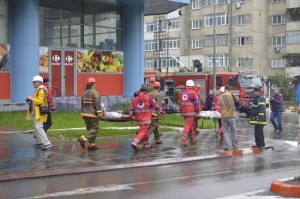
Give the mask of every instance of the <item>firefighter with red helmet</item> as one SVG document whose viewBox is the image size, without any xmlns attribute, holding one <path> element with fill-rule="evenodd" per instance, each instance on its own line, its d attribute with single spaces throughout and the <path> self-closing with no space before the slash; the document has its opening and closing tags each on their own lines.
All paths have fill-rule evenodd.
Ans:
<svg viewBox="0 0 300 199">
<path fill-rule="evenodd" d="M 158 132 L 159 125 L 158 121 L 160 117 L 160 114 L 156 112 L 153 112 L 152 115 L 151 123 L 149 126 L 149 136 L 153 131 L 154 135 L 156 144 L 162 144 L 162 139 L 161 141 L 159 130 Z M 160 107 L 162 107 L 163 101 L 163 97 L 160 93 L 160 90 L 161 86 L 160 82 L 154 82 L 153 86 L 153 90 L 149 93 L 147 94 L 155 100 Z"/>
<path fill-rule="evenodd" d="M 196 139 L 196 134 L 194 129 L 193 128 L 194 123 L 196 114 L 200 114 L 200 107 L 199 100 L 197 94 L 194 89 L 195 84 L 193 80 L 187 80 L 186 84 L 186 88 L 180 92 L 178 99 L 179 107 L 181 114 L 184 118 L 185 122 L 183 132 L 182 131 L 181 144 L 182 146 L 186 146 L 188 137 L 189 135 L 191 144 L 195 143 Z"/>
<path fill-rule="evenodd" d="M 96 82 L 95 79 L 90 77 L 91 78 L 88 78 L 87 84 L 84 92 L 81 97 L 81 115 L 85 123 L 88 132 L 78 138 L 78 140 L 82 148 L 85 149 L 85 143 L 88 142 L 88 149 L 91 150 L 95 150 L 99 149 L 95 146 L 95 140 L 96 142 L 97 135 L 99 128 L 99 123 L 98 119 L 103 117 L 103 112 L 101 104 L 101 97 L 97 91 L 95 90 L 95 86 Z"/>
<path fill-rule="evenodd" d="M 151 147 L 148 140 L 149 138 L 148 133 L 148 129 L 149 125 L 151 122 L 152 110 L 153 108 L 161 114 L 164 114 L 162 109 L 161 108 L 156 102 L 156 101 L 149 96 L 148 96 L 145 88 L 141 88 L 139 94 L 132 100 L 131 105 L 129 111 L 129 118 L 131 123 L 133 120 L 133 116 L 134 114 L 139 125 L 139 131 L 136 137 L 131 144 L 131 148 L 132 148 L 134 152 L 138 152 L 138 145 L 141 141 L 144 145 L 145 150 L 146 149 L 150 149 Z"/>
<path fill-rule="evenodd" d="M 150 77 L 149 79 L 149 83 L 148 83 L 143 87 L 145 88 L 147 93 L 151 92 L 153 89 L 153 85 L 156 81 L 156 78 L 154 77 Z"/>
</svg>

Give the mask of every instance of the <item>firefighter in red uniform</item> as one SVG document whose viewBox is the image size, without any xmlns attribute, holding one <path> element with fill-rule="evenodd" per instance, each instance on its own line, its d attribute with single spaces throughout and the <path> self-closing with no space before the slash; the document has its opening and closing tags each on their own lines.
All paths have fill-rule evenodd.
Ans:
<svg viewBox="0 0 300 199">
<path fill-rule="evenodd" d="M 195 119 L 195 115 L 200 113 L 200 107 L 199 100 L 197 94 L 194 89 L 194 81 L 192 80 L 187 80 L 186 85 L 186 87 L 179 95 L 178 101 L 181 114 L 184 118 L 185 122 L 183 132 L 182 131 L 181 143 L 182 147 L 187 145 L 187 139 L 189 135 L 190 137 L 190 141 L 192 145 L 196 140 L 196 135 L 193 126 Z"/>
<path fill-rule="evenodd" d="M 133 152 L 138 152 L 138 143 L 143 142 L 145 150 L 146 149 L 150 149 L 151 147 L 148 140 L 149 138 L 148 133 L 148 129 L 149 125 L 151 122 L 152 112 L 152 108 L 153 108 L 161 114 L 164 114 L 162 108 L 149 96 L 148 96 L 145 88 L 141 88 L 139 93 L 138 96 L 133 99 L 129 110 L 129 118 L 131 123 L 133 120 L 133 115 L 135 114 L 136 119 L 139 125 L 139 131 L 136 137 L 133 141 L 131 145 L 131 148 L 135 151 Z"/>
</svg>

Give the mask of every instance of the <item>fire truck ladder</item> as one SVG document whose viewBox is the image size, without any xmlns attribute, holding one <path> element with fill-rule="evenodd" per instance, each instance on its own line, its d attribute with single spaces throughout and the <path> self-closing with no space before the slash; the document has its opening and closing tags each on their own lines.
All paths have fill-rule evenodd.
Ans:
<svg viewBox="0 0 300 199">
<path fill-rule="evenodd" d="M 162 45 L 166 39 L 166 19 L 166 15 L 155 15 L 154 17 L 154 21 L 157 22 L 157 28 L 155 32 L 154 30 L 154 40 L 157 41 L 157 47 L 154 52 L 154 68 L 155 70 L 159 70 L 159 72 L 161 72 L 161 68 L 163 64 L 163 59 L 166 59 L 167 49 L 167 47 Z"/>
</svg>

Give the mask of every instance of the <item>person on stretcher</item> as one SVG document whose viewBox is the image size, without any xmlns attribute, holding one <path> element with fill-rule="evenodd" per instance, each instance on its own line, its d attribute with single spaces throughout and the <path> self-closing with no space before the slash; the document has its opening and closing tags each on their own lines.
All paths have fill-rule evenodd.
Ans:
<svg viewBox="0 0 300 199">
<path fill-rule="evenodd" d="M 129 115 L 127 114 L 123 114 L 123 111 L 122 110 L 114 111 L 109 111 L 111 112 L 106 111 L 106 109 L 103 103 L 101 104 L 103 105 L 101 105 L 104 111 L 104 115 L 103 119 L 128 119 L 129 121 Z"/>
</svg>

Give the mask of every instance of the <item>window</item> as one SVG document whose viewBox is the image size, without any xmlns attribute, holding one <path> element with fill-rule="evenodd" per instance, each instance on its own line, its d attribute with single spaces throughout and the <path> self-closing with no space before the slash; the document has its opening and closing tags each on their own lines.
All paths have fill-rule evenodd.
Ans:
<svg viewBox="0 0 300 199">
<path fill-rule="evenodd" d="M 149 58 L 145 59 L 145 68 L 154 68 L 154 59 L 152 58 Z"/>
<path fill-rule="evenodd" d="M 192 29 L 199 29 L 201 26 L 201 20 L 196 20 L 192 21 Z"/>
<path fill-rule="evenodd" d="M 179 18 L 176 18 L 174 19 L 163 21 L 161 22 L 161 26 L 162 30 L 166 30 L 168 27 L 169 24 L 169 29 L 179 29 L 180 27 L 180 22 Z"/>
<path fill-rule="evenodd" d="M 144 44 L 145 51 L 154 51 L 158 50 L 158 42 L 153 40 L 146 40 L 145 39 Z"/>
<path fill-rule="evenodd" d="M 228 18 L 227 13 L 220 13 L 216 14 L 216 24 L 217 26 L 226 25 L 228 24 Z M 205 18 L 205 27 L 208 27 L 213 26 L 213 14 L 208 14 L 210 15 L 206 15 Z"/>
<path fill-rule="evenodd" d="M 218 76 L 216 78 L 216 86 L 220 87 L 223 86 L 222 77 Z"/>
<path fill-rule="evenodd" d="M 170 59 L 164 58 L 162 60 L 162 67 L 164 68 L 168 66 L 171 67 L 179 67 L 179 63 L 174 59 L 171 57 L 168 58 Z M 179 57 L 175 57 L 179 60 L 180 62 L 180 58 Z"/>
<path fill-rule="evenodd" d="M 216 67 L 223 67 L 228 66 L 228 55 L 218 55 L 217 53 L 216 58 Z M 213 55 L 208 55 L 208 67 L 212 67 L 213 65 Z"/>
<path fill-rule="evenodd" d="M 202 44 L 201 45 L 201 40 L 193 40 L 192 43 L 192 49 L 197 49 L 201 48 Z"/>
<path fill-rule="evenodd" d="M 238 15 L 237 18 L 237 24 L 239 25 L 243 25 L 245 22 L 245 15 Z"/>
<path fill-rule="evenodd" d="M 243 58 L 238 58 L 236 63 L 236 67 L 241 67 L 245 66 L 245 59 Z"/>
<path fill-rule="evenodd" d="M 285 24 L 286 20 L 286 16 L 284 15 L 273 15 L 272 18 L 272 25 L 274 25 Z"/>
<path fill-rule="evenodd" d="M 169 48 L 170 49 L 176 49 L 180 48 L 180 39 L 178 38 L 174 38 L 176 39 L 169 39 L 169 42 L 168 41 L 168 40 L 164 40 L 162 43 L 162 48 L 165 49 Z M 168 45 L 169 44 L 169 47 Z"/>
<path fill-rule="evenodd" d="M 200 1 L 202 0 L 200 0 L 196 0 L 192 1 L 192 9 L 199 9 L 201 4 L 201 2 Z"/>
<path fill-rule="evenodd" d="M 277 37 L 272 37 L 272 46 L 284 46 L 286 42 L 285 36 L 275 36 Z"/>
<path fill-rule="evenodd" d="M 228 4 L 228 0 L 217 0 L 216 4 L 217 3 L 219 5 L 223 5 Z"/>
<path fill-rule="evenodd" d="M 245 37 L 238 37 L 237 40 L 237 46 L 244 46 L 245 44 Z"/>
<path fill-rule="evenodd" d="M 239 3 L 245 3 L 245 0 L 238 0 Z"/>
<path fill-rule="evenodd" d="M 291 31 L 287 32 L 287 39 L 286 43 L 289 44 L 299 44 L 300 42 L 300 31 Z"/>
<path fill-rule="evenodd" d="M 225 35 L 223 35 L 219 34 L 221 35 L 216 35 L 216 46 L 224 46 L 228 45 L 228 35 L 223 34 Z M 209 35 L 211 36 L 206 36 L 205 39 L 205 44 L 204 44 L 206 47 L 213 46 L 213 36 Z"/>
<path fill-rule="evenodd" d="M 272 0 L 273 3 L 282 2 L 284 1 L 282 0 Z"/>
<path fill-rule="evenodd" d="M 158 30 L 158 26 L 157 22 L 148 22 L 150 23 L 146 23 L 146 32 L 156 32 Z"/>
<path fill-rule="evenodd" d="M 286 65 L 286 59 L 276 58 L 277 59 L 272 59 L 272 68 L 284 68 Z"/>
</svg>

